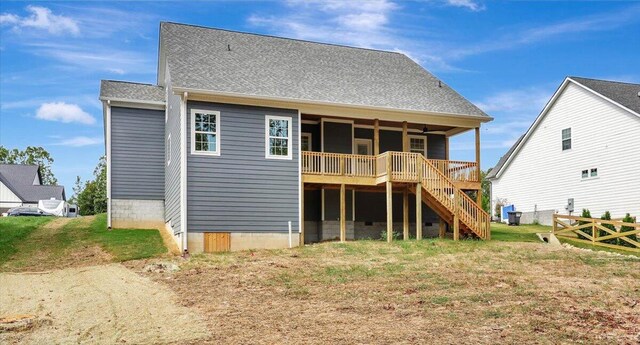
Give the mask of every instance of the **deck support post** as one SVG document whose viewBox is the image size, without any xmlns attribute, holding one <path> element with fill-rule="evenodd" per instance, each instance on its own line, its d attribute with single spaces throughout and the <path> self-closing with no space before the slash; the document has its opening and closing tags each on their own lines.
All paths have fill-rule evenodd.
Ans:
<svg viewBox="0 0 640 345">
<path fill-rule="evenodd" d="M 403 121 L 402 126 L 402 147 L 403 152 L 408 152 L 409 150 L 408 130 L 408 126 L 407 121 Z"/>
<path fill-rule="evenodd" d="M 409 198 L 408 187 L 405 187 L 403 191 L 403 239 L 408 241 L 409 237 Z"/>
<path fill-rule="evenodd" d="M 392 194 L 393 193 L 392 186 L 392 182 L 387 180 L 386 185 L 386 189 L 387 223 L 387 242 L 391 243 L 393 239 L 393 219 Z"/>
<path fill-rule="evenodd" d="M 341 184 L 340 189 L 340 241 L 345 243 L 346 239 L 346 201 L 345 203 L 346 197 L 346 189 L 345 184 Z"/>
<path fill-rule="evenodd" d="M 477 172 L 477 176 L 478 182 L 482 183 L 480 164 L 480 127 L 476 127 L 475 130 L 475 144 L 476 156 Z M 477 198 L 476 202 L 478 206 L 482 207 L 482 189 L 481 184 L 478 189 L 476 194 Z"/>
<path fill-rule="evenodd" d="M 422 238 L 422 183 L 418 182 L 416 186 L 416 240 L 421 240 Z"/>
<path fill-rule="evenodd" d="M 376 156 L 380 154 L 380 146 L 379 127 L 379 121 L 380 120 L 376 119 L 374 121 L 374 155 Z"/>
<path fill-rule="evenodd" d="M 440 217 L 439 222 L 439 238 L 444 239 L 446 235 L 446 223 L 444 219 Z"/>
<path fill-rule="evenodd" d="M 457 212 L 455 215 L 454 213 L 453 224 L 453 237 L 454 241 L 458 241 L 460 238 L 459 219 Z"/>
</svg>

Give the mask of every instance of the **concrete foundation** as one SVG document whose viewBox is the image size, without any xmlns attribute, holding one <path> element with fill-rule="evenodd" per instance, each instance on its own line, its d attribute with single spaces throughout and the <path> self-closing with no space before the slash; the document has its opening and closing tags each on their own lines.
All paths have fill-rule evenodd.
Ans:
<svg viewBox="0 0 640 345">
<path fill-rule="evenodd" d="M 532 224 L 536 222 L 540 224 L 545 225 L 551 226 L 553 223 L 553 215 L 557 212 L 554 210 L 542 210 L 544 211 L 524 212 L 522 213 L 520 221 L 521 224 Z"/>
<path fill-rule="evenodd" d="M 231 251 L 237 251 L 253 249 L 278 249 L 289 248 L 289 233 L 244 233 L 232 232 L 230 235 L 230 247 Z M 200 232 L 189 232 L 187 241 L 188 248 L 190 253 L 202 253 L 204 250 L 204 233 Z M 299 238 L 299 233 L 292 233 L 292 246 L 295 247 L 299 246 L 300 236 Z"/>
<path fill-rule="evenodd" d="M 111 204 L 111 223 L 113 228 L 148 228 L 165 229 L 164 212 L 164 200 L 144 200 L 122 199 L 112 199 Z"/>
</svg>

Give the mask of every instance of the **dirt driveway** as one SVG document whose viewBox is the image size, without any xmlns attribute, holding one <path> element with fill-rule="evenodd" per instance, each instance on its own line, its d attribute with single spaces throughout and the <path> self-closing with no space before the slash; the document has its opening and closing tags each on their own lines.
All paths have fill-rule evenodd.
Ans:
<svg viewBox="0 0 640 345">
<path fill-rule="evenodd" d="M 12 323 L 0 322 L 0 344 L 62 344 L 75 343 L 125 344 L 153 344 L 194 343 L 206 338 L 206 330 L 200 316 L 195 312 L 176 303 L 176 294 L 167 287 L 135 273 L 118 263 L 99 266 L 70 268 L 43 273 L 0 273 L 0 318 L 10 318 L 17 321 Z"/>
</svg>

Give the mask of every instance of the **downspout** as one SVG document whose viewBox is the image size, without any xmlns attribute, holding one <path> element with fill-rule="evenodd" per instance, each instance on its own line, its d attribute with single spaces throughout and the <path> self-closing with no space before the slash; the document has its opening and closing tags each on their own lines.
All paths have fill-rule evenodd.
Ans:
<svg viewBox="0 0 640 345">
<path fill-rule="evenodd" d="M 112 209 L 111 186 L 111 122 L 111 109 L 110 100 L 106 100 L 106 115 L 105 113 L 106 124 L 105 132 L 106 132 L 105 138 L 106 146 L 106 157 L 107 179 L 107 228 L 110 229 L 112 228 Z"/>
<path fill-rule="evenodd" d="M 188 253 L 188 248 L 187 213 L 187 155 L 189 151 L 187 148 L 187 126 L 186 105 L 188 93 L 184 92 L 181 97 L 180 110 L 180 174 L 180 221 L 182 237 L 182 245 L 183 253 Z"/>
</svg>

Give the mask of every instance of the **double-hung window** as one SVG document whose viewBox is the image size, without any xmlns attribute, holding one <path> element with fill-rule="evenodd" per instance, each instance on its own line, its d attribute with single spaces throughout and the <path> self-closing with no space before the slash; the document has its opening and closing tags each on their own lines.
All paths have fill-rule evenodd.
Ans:
<svg viewBox="0 0 640 345">
<path fill-rule="evenodd" d="M 426 137 L 424 136 L 409 136 L 409 148 L 410 152 L 415 153 L 419 153 L 425 156 L 426 158 Z"/>
<path fill-rule="evenodd" d="M 292 133 L 291 129 L 292 125 L 292 117 L 287 117 L 273 116 L 267 115 L 265 118 L 266 141 L 265 150 L 265 157 L 272 159 L 292 159 Z"/>
<path fill-rule="evenodd" d="M 568 150 L 572 148 L 571 133 L 571 128 L 567 128 L 562 130 L 562 150 Z"/>
<path fill-rule="evenodd" d="M 191 154 L 220 155 L 220 112 L 214 111 L 191 109 Z"/>
</svg>

